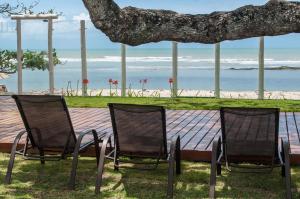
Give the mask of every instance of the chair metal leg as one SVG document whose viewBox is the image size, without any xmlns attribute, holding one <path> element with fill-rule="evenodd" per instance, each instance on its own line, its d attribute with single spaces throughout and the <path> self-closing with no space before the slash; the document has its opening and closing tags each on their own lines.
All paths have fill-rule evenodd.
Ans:
<svg viewBox="0 0 300 199">
<path fill-rule="evenodd" d="M 114 150 L 114 170 L 117 171 L 119 170 L 119 162 L 117 152 L 117 150 Z"/>
<path fill-rule="evenodd" d="M 174 182 L 174 170 L 175 158 L 176 148 L 177 138 L 176 140 L 172 140 L 170 147 L 169 163 L 168 174 L 168 185 L 167 194 L 167 198 L 173 198 Z"/>
<path fill-rule="evenodd" d="M 41 148 L 39 148 L 40 158 L 41 164 L 45 164 L 44 154 L 44 150 Z"/>
<path fill-rule="evenodd" d="M 75 185 L 76 173 L 78 163 L 78 159 L 80 148 L 81 143 L 84 136 L 90 133 L 92 133 L 94 136 L 94 132 L 93 130 L 89 130 L 89 131 L 84 132 L 80 134 L 77 140 L 74 150 L 73 154 L 72 167 L 69 182 L 69 189 L 75 189 Z M 96 144 L 95 142 L 94 144 Z M 95 148 L 97 148 L 96 146 Z"/>
<path fill-rule="evenodd" d="M 5 184 L 9 184 L 11 183 L 11 179 L 12 171 L 14 163 L 16 153 L 17 145 L 19 142 L 22 136 L 26 133 L 28 132 L 25 131 L 23 131 L 19 133 L 16 137 L 12 146 L 10 157 L 10 158 L 8 166 L 5 178 Z"/>
<path fill-rule="evenodd" d="M 285 172 L 285 166 L 283 166 L 285 165 L 281 166 L 281 175 L 282 177 L 286 177 Z"/>
<path fill-rule="evenodd" d="M 221 169 L 222 171 L 221 164 L 217 164 L 217 176 L 220 176 L 221 174 Z"/>
<path fill-rule="evenodd" d="M 289 148 L 289 144 L 287 140 L 283 140 L 282 138 L 282 144 L 284 156 L 284 165 L 285 173 L 286 189 L 286 197 L 287 199 L 291 199 L 292 198 L 291 187 L 291 179 L 290 162 L 289 153 L 290 149 Z"/>
<path fill-rule="evenodd" d="M 102 178 L 104 167 L 105 157 L 105 153 L 107 149 L 108 142 L 110 141 L 111 134 L 107 135 L 106 135 L 103 141 L 100 153 L 98 168 L 96 180 L 95 191 L 96 194 L 98 194 L 100 193 L 100 189 L 102 184 Z"/>
<path fill-rule="evenodd" d="M 218 140 L 214 140 L 213 143 L 212 153 L 211 168 L 210 179 L 210 183 L 209 198 L 215 198 L 215 188 L 216 184 L 217 166 L 218 150 L 220 143 L 220 137 Z"/>
<path fill-rule="evenodd" d="M 94 138 L 95 152 L 97 164 L 98 167 L 100 153 L 99 148 L 99 142 L 97 132 L 94 130 L 92 130 L 93 136 Z"/>
<path fill-rule="evenodd" d="M 175 154 L 176 166 L 176 173 L 177 175 L 181 174 L 181 155 L 180 146 L 181 148 L 180 143 L 180 137 L 178 136 L 176 140 L 176 147 L 175 152 L 176 156 Z"/>
</svg>

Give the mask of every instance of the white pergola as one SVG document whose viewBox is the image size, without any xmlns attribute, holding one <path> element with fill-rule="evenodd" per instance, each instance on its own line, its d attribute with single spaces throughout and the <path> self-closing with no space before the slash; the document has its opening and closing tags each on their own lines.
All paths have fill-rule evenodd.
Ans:
<svg viewBox="0 0 300 199">
<path fill-rule="evenodd" d="M 48 68 L 49 74 L 49 92 L 50 94 L 54 94 L 54 75 L 53 54 L 52 39 L 53 23 L 53 19 L 57 19 L 59 15 L 55 14 L 26 14 L 22 15 L 12 15 L 11 18 L 12 20 L 16 20 L 17 42 L 17 57 L 18 65 L 17 69 L 18 75 L 18 94 L 22 94 L 23 92 L 22 70 L 22 36 L 21 21 L 24 20 L 47 20 L 48 24 L 48 54 L 49 70 Z"/>
</svg>

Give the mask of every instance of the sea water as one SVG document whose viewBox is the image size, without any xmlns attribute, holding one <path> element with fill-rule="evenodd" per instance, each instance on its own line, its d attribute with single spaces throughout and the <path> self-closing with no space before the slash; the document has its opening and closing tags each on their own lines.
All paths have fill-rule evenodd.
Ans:
<svg viewBox="0 0 300 199">
<path fill-rule="evenodd" d="M 140 80 L 147 79 L 146 89 L 169 89 L 169 79 L 172 75 L 172 53 L 171 49 L 136 48 L 128 47 L 126 60 L 127 64 L 127 87 L 140 90 L 141 86 Z M 254 91 L 258 89 L 258 49 L 236 49 L 221 48 L 221 90 L 226 91 Z M 190 49 L 178 48 L 178 85 L 179 89 L 207 90 L 214 90 L 214 48 L 208 48 Z M 270 69 L 274 68 L 275 70 L 265 70 L 265 89 L 269 91 L 300 91 L 300 70 L 297 70 L 300 65 L 300 49 L 265 49 L 265 68 Z M 87 50 L 87 63 L 88 69 L 89 89 L 102 89 L 109 88 L 108 80 L 110 79 L 121 81 L 121 64 L 120 49 L 98 49 L 98 50 Z M 62 50 L 58 49 L 57 54 L 62 63 L 55 67 L 55 86 L 56 90 L 65 89 L 70 81 L 73 88 L 76 89 L 78 81 L 81 88 L 81 67 L 80 50 Z M 23 90 L 28 92 L 33 91 L 42 91 L 49 89 L 48 71 L 39 71 L 23 70 Z M 12 74 L 8 79 L 0 80 L 0 84 L 6 84 L 9 90 L 13 92 L 17 91 L 17 74 Z M 289 69 L 279 70 L 281 66 L 293 67 L 294 70 Z"/>
</svg>

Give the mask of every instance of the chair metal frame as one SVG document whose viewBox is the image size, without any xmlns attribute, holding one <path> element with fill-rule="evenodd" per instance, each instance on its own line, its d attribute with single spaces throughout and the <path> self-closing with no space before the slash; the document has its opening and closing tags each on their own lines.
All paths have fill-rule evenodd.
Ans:
<svg viewBox="0 0 300 199">
<path fill-rule="evenodd" d="M 286 138 L 281 138 L 281 150 L 279 151 L 278 139 L 279 125 L 279 116 L 280 110 L 276 108 L 275 119 L 276 124 L 275 131 L 275 152 L 273 156 L 273 161 L 271 166 L 264 166 L 263 169 L 270 168 L 272 172 L 273 167 L 281 167 L 281 173 L 282 177 L 285 177 L 286 187 L 286 199 L 292 199 L 291 188 L 291 184 L 290 161 L 290 149 L 289 144 Z M 222 107 L 220 110 L 222 135 L 214 140 L 212 146 L 211 172 L 210 175 L 210 183 L 209 198 L 215 198 L 215 193 L 216 179 L 217 175 L 221 175 L 221 165 L 225 160 L 226 168 L 230 171 L 227 157 L 226 148 L 226 138 L 225 131 L 224 114 L 224 110 L 227 107 Z M 230 165 L 237 167 L 250 170 L 255 169 L 261 169 L 258 167 L 246 167 L 234 165 Z M 236 109 L 245 109 L 243 108 L 237 107 Z M 248 162 L 246 160 L 240 162 Z M 254 171 L 249 171 L 252 172 Z"/>
<path fill-rule="evenodd" d="M 11 184 L 11 179 L 12 171 L 16 155 L 21 155 L 24 159 L 29 160 L 40 160 L 41 164 L 45 164 L 45 161 L 58 161 L 64 159 L 68 156 L 73 156 L 72 167 L 69 182 L 69 188 L 74 190 L 75 186 L 76 172 L 77 169 L 79 152 L 81 152 L 93 145 L 95 146 L 96 162 L 98 165 L 100 152 L 99 148 L 99 144 L 102 140 L 106 133 L 104 132 L 96 132 L 96 130 L 88 130 L 80 133 L 77 139 L 75 133 L 69 112 L 65 101 L 63 97 L 61 97 L 61 101 L 67 116 L 68 122 L 70 126 L 71 130 L 69 138 L 63 150 L 59 156 L 57 152 L 59 152 L 52 149 L 45 149 L 42 147 L 38 147 L 34 142 L 31 132 L 33 129 L 29 127 L 22 105 L 18 98 L 18 95 L 13 95 L 12 98 L 14 98 L 16 102 L 19 111 L 24 124 L 26 130 L 19 132 L 15 138 L 11 150 L 10 158 L 5 178 L 5 184 Z M 75 146 L 73 151 L 68 151 L 67 149 L 71 136 L 74 136 Z M 18 150 L 17 147 L 21 139 L 26 133 L 26 140 L 25 144 L 23 148 Z M 89 134 L 93 135 L 93 140 L 81 145 L 83 138 Z M 39 152 L 39 155 L 28 153 L 28 149 L 37 148 Z M 57 153 L 48 155 L 44 152 L 55 152 Z M 36 131 L 39 132 L 39 129 L 35 128 Z"/>
<path fill-rule="evenodd" d="M 107 134 L 103 141 L 103 142 L 100 154 L 100 159 L 98 167 L 97 177 L 95 189 L 95 193 L 99 195 L 102 182 L 102 178 L 104 167 L 104 163 L 106 159 L 114 160 L 114 169 L 118 170 L 120 167 L 119 163 L 121 162 L 119 157 L 121 156 L 133 158 L 147 158 L 154 159 L 157 161 L 146 163 L 147 164 L 154 164 L 154 167 L 150 169 L 156 169 L 161 160 L 169 164 L 168 175 L 167 198 L 173 198 L 174 168 L 174 164 L 176 164 L 176 173 L 177 175 L 181 174 L 180 139 L 179 135 L 171 140 L 169 153 L 167 148 L 166 127 L 166 120 L 165 109 L 162 107 L 160 107 L 163 121 L 162 120 L 163 126 L 163 145 L 165 146 L 164 150 L 164 154 L 158 154 L 158 156 L 145 156 L 138 154 L 128 155 L 120 154 L 120 150 L 118 140 L 118 135 L 114 113 L 114 103 L 109 103 L 108 105 L 110 110 L 113 130 L 113 133 Z M 114 136 L 114 147 L 112 151 L 106 155 L 105 154 L 108 150 L 107 146 L 111 141 L 111 136 Z M 123 104 L 127 106 L 141 107 L 145 107 L 145 105 L 137 105 Z M 141 162 L 131 161 L 124 161 L 126 162 L 140 164 L 146 164 Z M 156 108 L 159 106 L 151 106 Z M 150 107 L 148 104 L 146 107 Z"/>
</svg>

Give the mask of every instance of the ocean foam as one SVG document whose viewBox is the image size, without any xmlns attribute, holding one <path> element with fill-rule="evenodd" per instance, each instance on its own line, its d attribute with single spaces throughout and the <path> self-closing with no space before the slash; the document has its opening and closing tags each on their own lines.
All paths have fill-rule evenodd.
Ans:
<svg viewBox="0 0 300 199">
<path fill-rule="evenodd" d="M 126 58 L 126 62 L 129 63 L 140 63 L 138 62 L 144 63 L 165 62 L 172 62 L 172 57 L 149 56 L 139 57 L 133 57 L 127 56 Z M 228 64 L 249 65 L 257 65 L 258 63 L 258 59 L 254 59 L 234 58 L 228 58 L 224 59 L 221 59 L 221 64 Z M 212 64 L 216 61 L 212 58 L 193 58 L 189 56 L 179 56 L 177 61 L 184 63 L 195 63 L 208 64 Z M 88 58 L 87 61 L 91 63 L 96 62 L 113 62 L 120 63 L 121 61 L 121 57 L 119 56 L 102 56 L 104 57 L 94 58 Z M 266 58 L 265 60 L 265 64 L 268 65 L 277 65 L 300 64 L 300 60 L 277 60 L 270 58 Z M 64 57 L 59 59 L 63 62 L 70 62 L 72 63 L 77 62 L 81 62 L 81 58 L 72 58 Z"/>
</svg>

